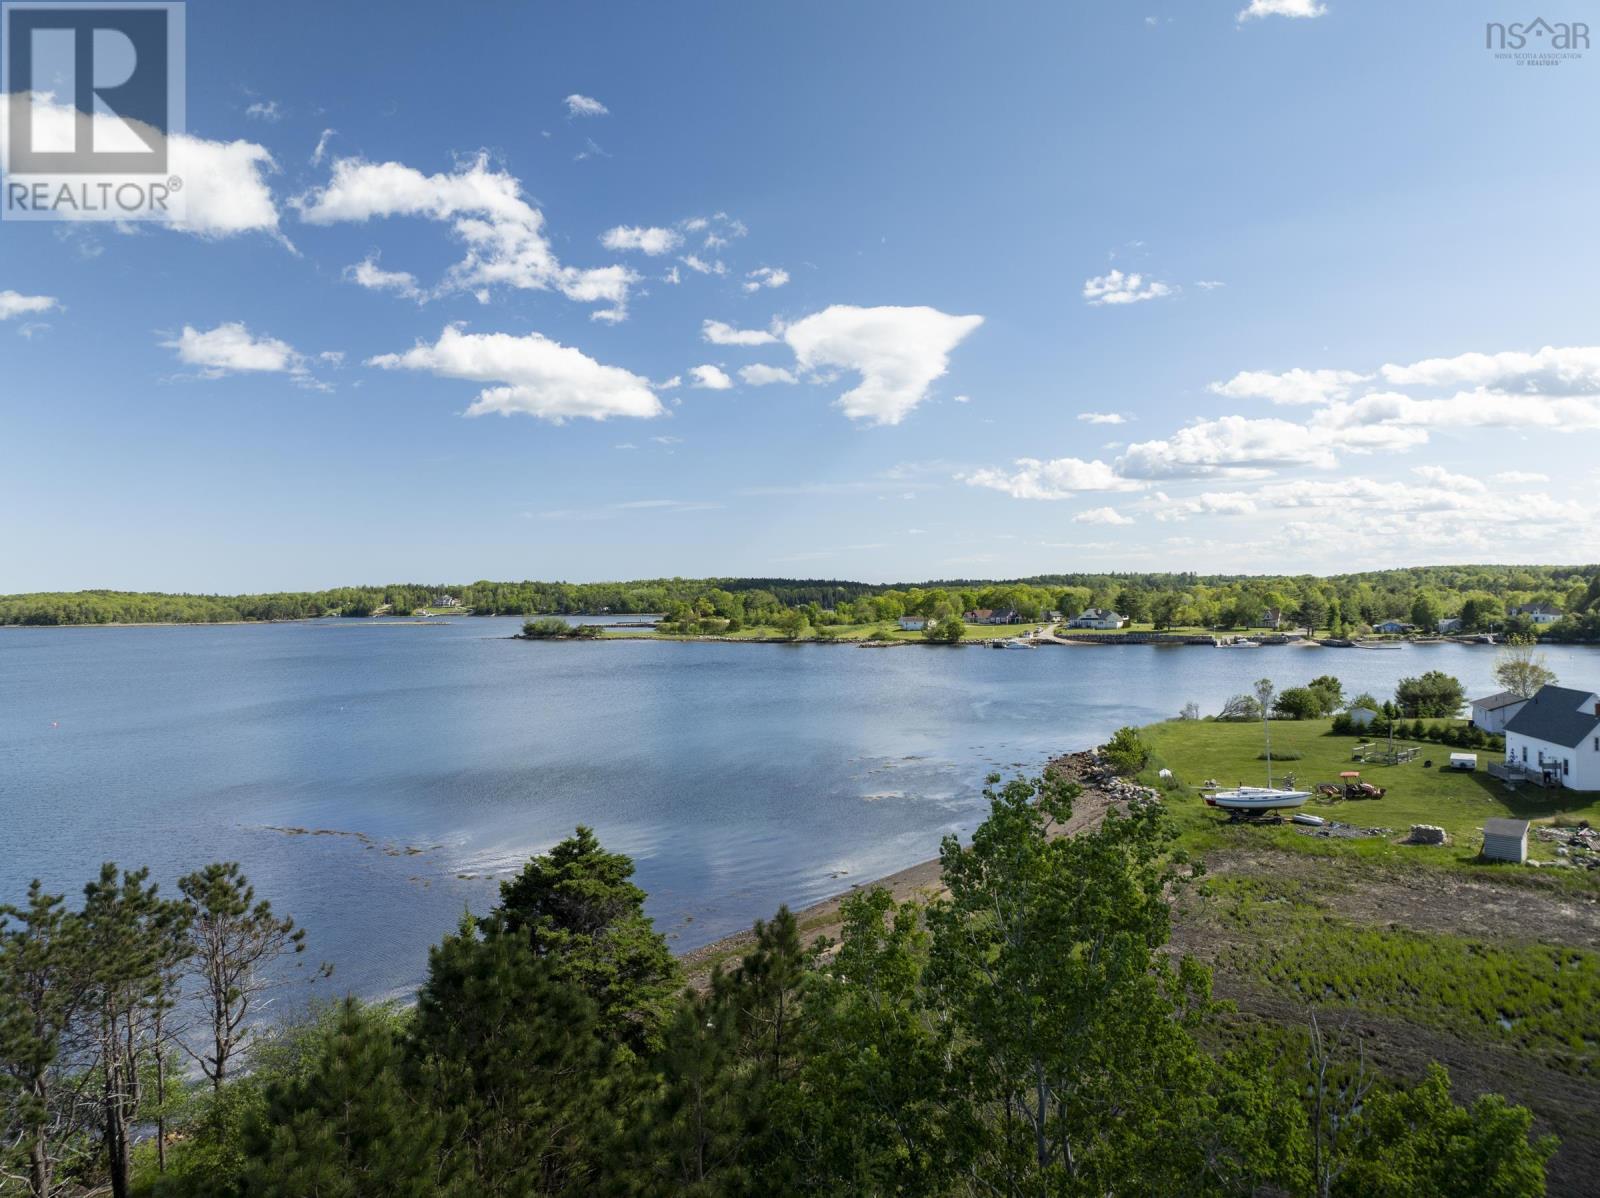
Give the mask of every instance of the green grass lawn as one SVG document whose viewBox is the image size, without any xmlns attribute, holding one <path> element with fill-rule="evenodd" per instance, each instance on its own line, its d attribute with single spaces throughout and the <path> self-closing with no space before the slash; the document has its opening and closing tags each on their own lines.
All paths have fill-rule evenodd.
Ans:
<svg viewBox="0 0 1600 1198">
<path fill-rule="evenodd" d="M 1163 722 L 1141 731 L 1154 754 L 1145 780 L 1157 785 L 1155 771 L 1165 765 L 1180 783 L 1169 803 L 1193 848 L 1220 847 L 1259 838 L 1280 847 L 1319 853 L 1333 852 L 1435 864 L 1469 864 L 1475 857 L 1485 819 L 1505 816 L 1544 822 L 1559 816 L 1600 823 L 1600 795 L 1524 786 L 1510 792 L 1484 768 L 1499 755 L 1478 749 L 1479 770 L 1470 774 L 1441 770 L 1452 748 L 1422 741 L 1418 758 L 1404 765 L 1388 766 L 1352 762 L 1352 752 L 1360 738 L 1330 735 L 1330 720 L 1271 723 L 1273 753 L 1300 754 L 1296 760 L 1274 759 L 1274 781 L 1279 784 L 1291 772 L 1299 789 L 1312 789 L 1320 782 L 1337 782 L 1340 771 L 1358 769 L 1363 779 L 1388 790 L 1384 799 L 1323 804 L 1313 797 L 1303 810 L 1352 825 L 1393 829 L 1396 836 L 1344 840 L 1305 836 L 1288 825 L 1273 827 L 1225 826 L 1225 816 L 1204 806 L 1196 788 L 1203 780 L 1214 779 L 1225 786 L 1266 784 L 1262 726 L 1255 722 L 1237 724 L 1205 720 Z M 1444 827 L 1454 842 L 1446 848 L 1397 845 L 1413 823 Z M 1530 835 L 1530 855 L 1540 859 L 1556 859 L 1551 846 Z"/>
</svg>

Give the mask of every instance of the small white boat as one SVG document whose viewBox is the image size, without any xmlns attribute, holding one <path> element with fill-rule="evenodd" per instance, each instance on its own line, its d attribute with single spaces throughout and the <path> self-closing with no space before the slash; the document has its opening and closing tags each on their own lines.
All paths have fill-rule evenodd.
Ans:
<svg viewBox="0 0 1600 1198">
<path fill-rule="evenodd" d="M 1291 817 L 1292 821 L 1297 824 L 1318 827 L 1323 826 L 1326 822 L 1323 817 L 1309 813 L 1299 812 Z"/>
<path fill-rule="evenodd" d="M 1007 649 L 1031 649 L 1038 648 L 1036 644 L 1017 639 L 1008 639 L 1001 642 L 1000 647 Z"/>
<path fill-rule="evenodd" d="M 1290 790 L 1268 787 L 1251 787 L 1242 786 L 1232 789 L 1219 790 L 1203 797 L 1206 805 L 1226 810 L 1247 812 L 1288 809 L 1302 806 L 1310 796 L 1310 792 Z"/>
</svg>

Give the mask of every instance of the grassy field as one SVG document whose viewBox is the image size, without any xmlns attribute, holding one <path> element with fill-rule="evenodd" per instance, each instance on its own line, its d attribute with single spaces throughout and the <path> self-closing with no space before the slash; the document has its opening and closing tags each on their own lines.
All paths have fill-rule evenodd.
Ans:
<svg viewBox="0 0 1600 1198">
<path fill-rule="evenodd" d="M 1600 823 L 1600 795 L 1525 786 L 1509 791 L 1483 769 L 1497 755 L 1477 749 L 1480 769 L 1472 774 L 1439 769 L 1452 751 L 1448 746 L 1421 741 L 1417 759 L 1397 766 L 1354 763 L 1351 756 L 1359 738 L 1330 735 L 1330 721 L 1273 721 L 1271 732 L 1274 754 L 1298 755 L 1295 760 L 1274 759 L 1274 780 L 1281 784 L 1286 774 L 1293 774 L 1300 789 L 1310 789 L 1320 782 L 1337 782 L 1340 771 L 1359 769 L 1363 780 L 1388 790 L 1384 799 L 1327 803 L 1312 798 L 1304 810 L 1354 826 L 1392 828 L 1394 835 L 1347 841 L 1303 835 L 1292 825 L 1273 827 L 1227 826 L 1222 815 L 1204 806 L 1195 787 L 1209 778 L 1226 785 L 1266 783 L 1261 724 L 1210 721 L 1171 721 L 1146 727 L 1143 734 L 1154 755 L 1145 778 L 1156 785 L 1155 771 L 1163 766 L 1171 769 L 1180 787 L 1168 804 L 1183 824 L 1191 846 L 1202 849 L 1262 841 L 1296 851 L 1347 853 L 1399 863 L 1470 865 L 1476 858 L 1484 820 L 1500 816 L 1548 822 L 1559 817 Z M 1453 842 L 1444 848 L 1397 844 L 1415 823 L 1444 827 Z M 1530 835 L 1530 855 L 1542 860 L 1556 860 L 1552 846 Z"/>
</svg>

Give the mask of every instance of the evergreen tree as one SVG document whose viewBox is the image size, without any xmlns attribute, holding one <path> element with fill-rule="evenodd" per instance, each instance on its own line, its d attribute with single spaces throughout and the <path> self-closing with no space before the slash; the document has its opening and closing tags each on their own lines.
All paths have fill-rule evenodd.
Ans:
<svg viewBox="0 0 1600 1198">
<path fill-rule="evenodd" d="M 598 1170 L 597 1144 L 611 1133 L 607 1105 L 614 1087 L 626 1094 L 628 1076 L 603 1032 L 595 1005 L 576 983 L 560 976 L 550 958 L 535 953 L 526 934 L 509 932 L 497 919 L 477 925 L 467 917 L 458 932 L 430 951 L 428 978 L 419 993 L 411 1047 L 416 1083 L 437 1110 L 448 1112 L 459 1122 L 450 1133 L 474 1196 L 589 1194 Z"/>
<path fill-rule="evenodd" d="M 263 1111 L 250 1122 L 244 1137 L 248 1159 L 241 1189 L 246 1198 L 368 1198 L 442 1198 L 470 1193 L 456 1173 L 460 1161 L 445 1152 L 447 1120 L 424 1106 L 405 1082 L 402 1044 L 382 1016 L 347 998 L 339 1007 L 335 1025 L 304 1074 L 269 1085 Z"/>
<path fill-rule="evenodd" d="M 501 904 L 491 922 L 502 919 L 507 930 L 524 936 L 537 957 L 545 961 L 553 977 L 576 984 L 597 1005 L 609 1036 L 635 1056 L 646 1057 L 659 1046 L 661 1029 L 681 979 L 678 963 L 644 911 L 645 892 L 630 881 L 635 868 L 627 855 L 605 852 L 591 829 L 579 825 L 574 834 L 543 855 L 530 860 L 518 877 L 501 885 Z"/>
</svg>

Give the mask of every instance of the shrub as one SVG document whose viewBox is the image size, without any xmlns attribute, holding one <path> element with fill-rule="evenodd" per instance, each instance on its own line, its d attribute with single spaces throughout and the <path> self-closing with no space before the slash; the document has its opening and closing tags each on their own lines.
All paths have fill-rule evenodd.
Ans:
<svg viewBox="0 0 1600 1198">
<path fill-rule="evenodd" d="M 1118 774 L 1128 776 L 1137 774 L 1148 764 L 1150 752 L 1135 728 L 1123 727 L 1116 732 L 1103 748 L 1102 753 L 1108 765 Z"/>
<path fill-rule="evenodd" d="M 567 636 L 571 630 L 571 626 L 562 618 L 551 616 L 528 619 L 523 625 L 522 636 L 527 639 L 545 639 Z"/>
</svg>

